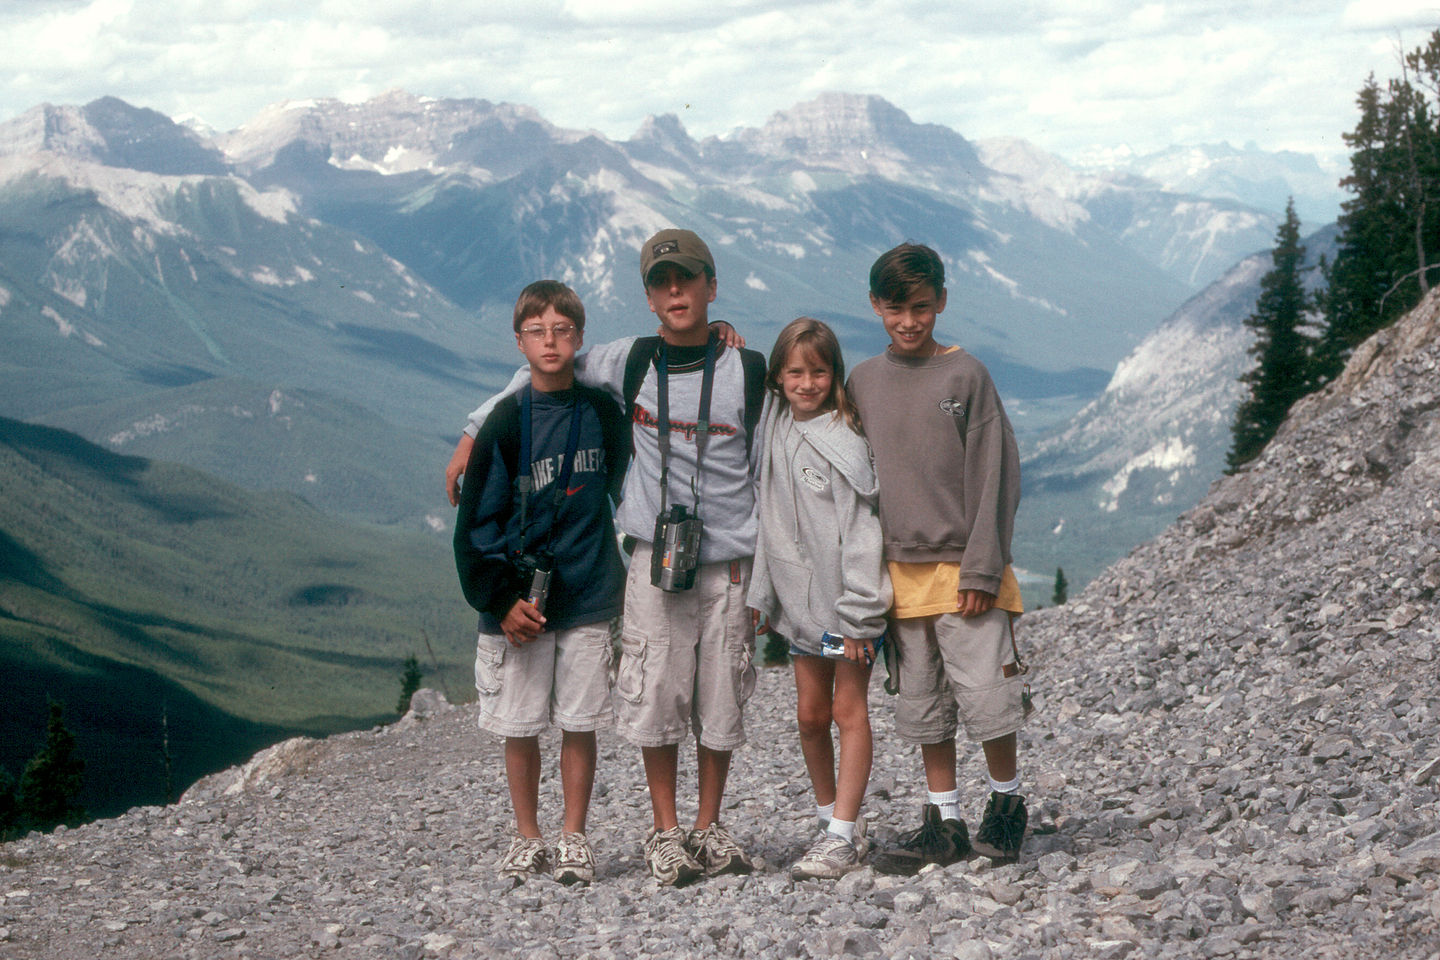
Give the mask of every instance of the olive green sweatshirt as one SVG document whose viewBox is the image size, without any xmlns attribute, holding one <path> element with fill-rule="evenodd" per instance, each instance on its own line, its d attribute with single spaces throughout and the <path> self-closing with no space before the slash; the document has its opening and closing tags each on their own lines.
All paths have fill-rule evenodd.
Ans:
<svg viewBox="0 0 1440 960">
<path fill-rule="evenodd" d="M 961 563 L 959 587 L 998 594 L 1003 570 L 1010 561 L 1014 517 L 1020 496 L 1019 454 L 1013 432 L 989 373 L 980 361 L 959 348 L 930 358 L 912 360 L 887 352 L 857 365 L 846 386 L 860 413 L 863 428 L 872 448 L 879 487 L 879 509 L 886 561 L 917 562 L 951 561 Z"/>
</svg>

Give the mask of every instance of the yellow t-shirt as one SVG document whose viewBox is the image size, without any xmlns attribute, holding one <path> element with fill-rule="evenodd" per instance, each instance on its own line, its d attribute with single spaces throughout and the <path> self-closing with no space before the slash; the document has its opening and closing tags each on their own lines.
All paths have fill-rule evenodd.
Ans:
<svg viewBox="0 0 1440 960">
<path fill-rule="evenodd" d="M 895 597 L 891 616 L 901 619 L 957 612 L 959 606 L 958 594 L 959 588 L 960 564 L 955 562 L 901 562 L 891 561 L 887 564 Z M 1023 603 L 1017 579 L 1010 565 L 1005 565 L 995 606 L 1015 614 L 1023 613 Z"/>
</svg>

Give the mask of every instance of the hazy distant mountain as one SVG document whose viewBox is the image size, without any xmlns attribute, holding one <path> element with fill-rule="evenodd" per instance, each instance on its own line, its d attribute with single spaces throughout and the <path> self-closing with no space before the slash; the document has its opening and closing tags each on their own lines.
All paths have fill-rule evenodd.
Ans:
<svg viewBox="0 0 1440 960">
<path fill-rule="evenodd" d="M 1185 304 L 1120 363 L 1105 390 L 1063 427 L 1025 451 L 1022 472 L 1026 491 L 1016 534 L 1032 553 L 1023 560 L 1031 570 L 1051 570 L 1058 565 L 1083 583 L 1124 553 L 1121 544 L 1136 544 L 1156 534 L 1203 496 L 1225 468 L 1235 407 L 1244 394 L 1238 378 L 1254 361 L 1248 352 L 1255 339 L 1243 321 L 1254 309 L 1262 278 L 1274 266 L 1269 251 L 1246 259 Z M 1333 225 L 1304 239 L 1307 263 L 1312 269 L 1322 256 L 1333 261 L 1337 233 Z M 1322 282 L 1313 268 L 1306 281 L 1313 292 Z"/>
<path fill-rule="evenodd" d="M 1125 148 L 1097 153 L 1077 160 L 1085 169 L 1098 174 L 1121 172 L 1137 175 L 1167 191 L 1216 199 L 1230 199 L 1281 217 L 1288 199 L 1293 197 L 1298 215 L 1312 229 L 1337 219 L 1344 194 L 1339 185 L 1340 173 L 1324 171 L 1313 156 L 1289 151 L 1267 152 L 1250 143 L 1239 149 L 1223 142 L 1192 146 L 1175 146 L 1149 154 L 1137 155 Z"/>
<path fill-rule="evenodd" d="M 437 100 L 393 92 L 360 105 L 328 100 L 276 104 L 238 130 L 212 137 L 110 98 L 81 107 L 38 107 L 0 127 L 0 315 L 4 320 L 0 413 L 68 426 L 97 442 L 203 466 L 245 483 L 269 482 L 342 512 L 444 526 L 449 516 L 432 475 L 464 412 L 516 364 L 507 318 L 516 288 L 539 275 L 570 281 L 588 304 L 590 342 L 653 329 L 640 289 L 635 250 L 649 232 L 676 223 L 695 227 L 715 248 L 721 280 L 714 316 L 731 320 L 762 350 L 782 324 L 805 312 L 835 325 L 852 358 L 877 353 L 886 342 L 866 303 L 864 280 L 874 256 L 904 238 L 930 242 L 947 257 L 951 297 L 940 330 L 990 363 L 1006 396 L 1053 419 L 1087 400 L 1162 318 L 1236 260 L 1270 245 L 1275 217 L 1232 201 L 1174 194 L 1140 178 L 1083 175 L 1020 142 L 975 145 L 948 127 L 917 123 L 880 97 L 830 93 L 777 113 L 762 125 L 695 142 L 675 117 L 651 117 L 627 142 L 553 126 L 527 107 L 476 100 Z M 266 411 L 271 393 L 289 399 L 283 418 Z"/>
</svg>

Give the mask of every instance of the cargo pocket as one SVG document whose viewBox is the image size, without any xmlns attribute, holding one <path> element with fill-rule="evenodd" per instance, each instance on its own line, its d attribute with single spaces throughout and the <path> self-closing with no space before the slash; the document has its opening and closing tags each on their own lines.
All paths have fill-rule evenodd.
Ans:
<svg viewBox="0 0 1440 960">
<path fill-rule="evenodd" d="M 475 683 L 477 692 L 480 697 L 492 697 L 499 694 L 502 686 L 505 649 L 503 645 L 497 647 L 483 642 L 477 645 L 475 667 Z"/>
<path fill-rule="evenodd" d="M 645 637 L 622 633 L 620 658 L 616 674 L 615 690 L 620 697 L 630 703 L 639 704 L 643 700 L 645 670 L 646 642 Z"/>
</svg>

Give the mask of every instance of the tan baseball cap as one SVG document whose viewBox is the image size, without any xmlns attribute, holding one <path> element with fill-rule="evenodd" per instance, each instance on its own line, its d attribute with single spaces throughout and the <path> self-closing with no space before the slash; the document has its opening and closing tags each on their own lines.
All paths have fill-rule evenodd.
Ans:
<svg viewBox="0 0 1440 960">
<path fill-rule="evenodd" d="M 698 275 L 708 271 L 712 276 L 715 272 L 714 260 L 707 246 L 695 232 L 689 230 L 670 228 L 657 233 L 643 244 L 641 255 L 641 266 L 642 282 L 646 281 L 651 271 L 656 265 L 667 262 L 677 264 L 693 274 Z"/>
</svg>

